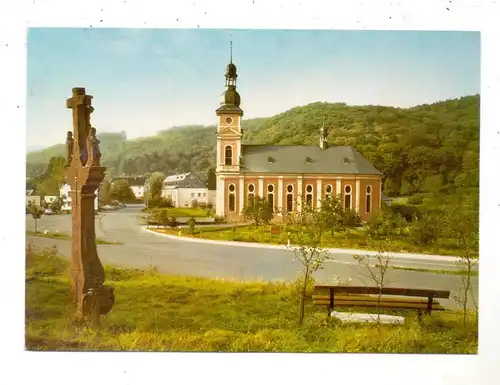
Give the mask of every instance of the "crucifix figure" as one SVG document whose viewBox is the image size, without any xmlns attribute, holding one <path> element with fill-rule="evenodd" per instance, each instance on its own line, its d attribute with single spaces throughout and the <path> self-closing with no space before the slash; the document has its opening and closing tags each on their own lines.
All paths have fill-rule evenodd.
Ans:
<svg viewBox="0 0 500 385">
<path fill-rule="evenodd" d="M 66 107 L 72 109 L 73 121 L 73 141 L 69 140 L 70 136 L 68 133 L 68 151 L 71 147 L 72 154 L 69 156 L 66 176 L 71 188 L 70 194 L 72 202 L 72 243 L 71 276 L 77 308 L 76 315 L 77 320 L 99 325 L 100 314 L 108 314 L 112 307 L 114 302 L 114 289 L 104 285 L 104 270 L 97 253 L 95 230 L 95 218 L 94 203 L 96 196 L 95 192 L 104 177 L 105 168 L 100 166 L 99 161 L 92 155 L 94 147 L 89 152 L 88 140 L 96 139 L 90 123 L 90 115 L 94 109 L 91 105 L 92 96 L 86 94 L 85 88 L 73 88 L 72 97 L 66 100 Z M 93 142 L 93 146 L 97 144 Z"/>
</svg>

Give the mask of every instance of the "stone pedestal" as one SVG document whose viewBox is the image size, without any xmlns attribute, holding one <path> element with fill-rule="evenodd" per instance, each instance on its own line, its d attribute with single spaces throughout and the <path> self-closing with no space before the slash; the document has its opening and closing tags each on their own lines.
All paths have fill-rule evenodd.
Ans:
<svg viewBox="0 0 500 385">
<path fill-rule="evenodd" d="M 70 195 L 72 200 L 72 252 L 70 273 L 73 285 L 75 300 L 77 305 L 76 320 L 98 324 L 100 315 L 108 313 L 112 308 L 114 301 L 114 293 L 113 288 L 104 286 L 104 270 L 97 253 L 95 230 L 95 215 L 94 208 L 95 192 L 104 177 L 105 168 L 100 166 L 98 157 L 92 155 L 98 152 L 98 142 L 95 137 L 95 133 L 90 124 L 90 115 L 94 110 L 91 104 L 92 96 L 86 94 L 84 88 L 73 88 L 73 96 L 66 101 L 67 108 L 71 108 L 73 113 L 73 136 L 74 140 L 68 148 L 67 173 L 66 172 L 67 182 L 71 187 Z"/>
</svg>

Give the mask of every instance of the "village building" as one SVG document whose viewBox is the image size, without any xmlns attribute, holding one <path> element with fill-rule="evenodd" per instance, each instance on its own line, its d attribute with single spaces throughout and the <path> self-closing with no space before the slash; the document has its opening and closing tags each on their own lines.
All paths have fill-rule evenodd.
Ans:
<svg viewBox="0 0 500 385">
<path fill-rule="evenodd" d="M 209 191 L 205 183 L 193 172 L 171 175 L 170 175 L 165 178 L 162 191 L 162 197 L 166 198 L 171 200 L 174 207 L 192 207 L 196 205 L 207 205 L 210 203 L 214 204 L 214 192 Z"/>
<path fill-rule="evenodd" d="M 231 58 L 225 74 L 226 84 L 220 105 L 216 112 L 218 118 L 216 144 L 216 176 L 217 180 L 216 199 L 216 214 L 224 217 L 229 221 L 240 221 L 242 211 L 251 196 L 265 197 L 276 213 L 275 219 L 280 220 L 283 211 L 291 212 L 295 210 L 300 211 L 303 204 L 309 204 L 318 209 L 323 199 L 339 195 L 345 210 L 354 210 L 363 222 L 381 207 L 381 173 L 353 147 L 328 145 L 326 127 L 319 127 L 318 146 L 274 145 L 250 145 L 242 143 L 241 119 L 244 111 L 240 108 L 241 98 L 236 89 L 237 69 Z"/>
<path fill-rule="evenodd" d="M 60 210 L 64 213 L 71 213 L 72 209 L 71 204 L 72 200 L 70 192 L 72 187 L 68 184 L 66 183 L 61 186 L 60 191 L 60 197 L 63 198 L 63 204 Z M 94 211 L 98 211 L 99 207 L 99 203 L 98 198 L 99 190 L 97 189 L 95 193 L 96 196 L 94 200 Z"/>
</svg>

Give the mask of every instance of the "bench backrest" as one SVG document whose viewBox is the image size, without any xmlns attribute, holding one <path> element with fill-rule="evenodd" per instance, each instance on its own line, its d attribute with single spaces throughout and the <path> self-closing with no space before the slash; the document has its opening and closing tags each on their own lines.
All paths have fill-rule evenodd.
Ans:
<svg viewBox="0 0 500 385">
<path fill-rule="evenodd" d="M 450 291 L 440 290 L 419 289 L 387 287 L 383 287 L 381 291 L 379 287 L 352 286 L 322 285 L 315 285 L 314 288 L 315 293 L 319 293 L 348 294 L 366 294 L 377 295 L 380 293 L 384 295 L 394 295 L 420 297 L 429 297 L 447 299 L 450 297 Z"/>
</svg>

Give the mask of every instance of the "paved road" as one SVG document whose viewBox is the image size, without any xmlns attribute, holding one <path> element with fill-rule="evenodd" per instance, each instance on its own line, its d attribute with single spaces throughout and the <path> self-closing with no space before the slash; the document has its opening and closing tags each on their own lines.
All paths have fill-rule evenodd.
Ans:
<svg viewBox="0 0 500 385">
<path fill-rule="evenodd" d="M 262 281 L 294 280 L 300 267 L 299 261 L 292 262 L 292 252 L 285 250 L 219 245 L 207 243 L 195 243 L 184 240 L 170 239 L 144 231 L 139 224 L 138 218 L 141 206 L 130 206 L 119 211 L 101 214 L 96 217 L 96 236 L 101 238 L 119 241 L 125 245 L 98 245 L 99 255 L 103 263 L 139 268 L 154 266 L 162 273 L 232 279 L 244 281 L 264 280 Z M 451 298 L 459 293 L 461 277 L 454 275 L 426 273 L 391 269 L 386 277 L 390 286 L 401 286 L 419 288 L 447 289 L 452 291 Z M 334 260 L 326 264 L 323 270 L 316 273 L 316 282 L 334 282 L 335 276 L 344 280 L 351 278 L 353 284 L 371 284 L 363 275 L 368 272 L 358 267 L 349 253 L 334 255 Z M 39 229 L 70 233 L 71 215 L 65 216 L 44 216 L 39 222 Z M 395 265 L 436 269 L 455 268 L 454 262 L 401 258 L 392 260 Z M 56 245 L 62 256 L 69 257 L 71 242 L 30 236 L 28 242 L 41 247 Z M 26 220 L 27 230 L 32 230 L 34 226 L 33 220 L 27 215 Z M 444 306 L 456 307 L 454 299 L 443 301 Z M 477 277 L 474 277 L 473 287 L 476 295 L 478 284 Z"/>
</svg>

